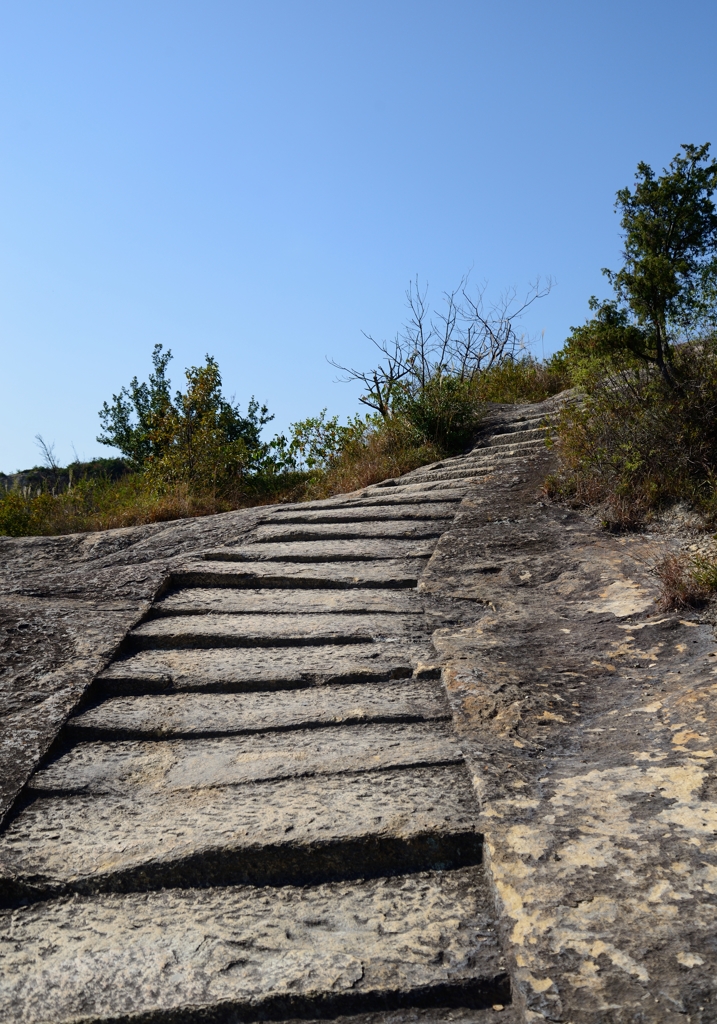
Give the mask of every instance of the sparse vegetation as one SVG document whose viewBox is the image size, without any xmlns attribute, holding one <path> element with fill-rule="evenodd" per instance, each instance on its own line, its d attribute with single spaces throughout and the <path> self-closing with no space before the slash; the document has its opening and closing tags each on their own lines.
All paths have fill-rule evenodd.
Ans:
<svg viewBox="0 0 717 1024">
<path fill-rule="evenodd" d="M 662 611 L 676 611 L 701 607 L 717 593 L 717 561 L 702 555 L 695 555 L 671 553 L 658 561 L 654 568 L 654 572 L 661 584 L 662 591 L 659 604 Z"/>
<path fill-rule="evenodd" d="M 381 366 L 374 373 L 383 407 L 364 402 L 372 411 L 343 423 L 325 413 L 291 424 L 290 435 L 263 441 L 262 430 L 273 416 L 252 397 L 245 416 L 223 393 L 218 363 L 208 355 L 204 365 L 186 370 L 186 389 L 173 395 L 166 371 L 172 355 L 156 345 L 153 354 L 153 370 L 146 384 L 135 378 L 99 412 L 104 432 L 97 439 L 122 451 L 123 460 L 99 460 L 62 469 L 54 463 L 5 481 L 4 495 L 0 490 L 0 532 L 12 536 L 62 533 L 111 528 L 212 513 L 265 503 L 306 500 L 349 491 L 398 475 L 464 449 L 474 438 L 488 402 L 536 401 L 562 389 L 568 377 L 557 363 L 540 363 L 525 353 L 525 341 L 515 333 L 513 313 L 502 325 L 492 324 L 498 347 L 492 353 L 470 341 L 458 363 L 446 344 L 437 360 L 430 337 L 419 353 L 405 346 L 401 354 L 409 370 L 397 380 L 381 379 Z M 412 369 L 422 360 L 420 381 Z M 420 299 L 426 316 L 425 291 Z M 454 328 L 452 345 L 460 335 Z M 432 328 L 423 331 L 424 341 Z"/>
<path fill-rule="evenodd" d="M 615 298 L 602 302 L 592 298 L 593 319 L 573 330 L 563 350 L 555 359 L 584 394 L 584 402 L 565 408 L 558 423 L 558 449 L 563 469 L 545 485 L 550 496 L 601 508 L 606 527 L 633 529 L 676 500 L 686 501 L 702 511 L 708 521 L 717 522 L 717 213 L 712 197 L 717 185 L 717 161 L 708 161 L 709 146 L 685 146 L 659 178 L 646 164 L 639 164 L 634 192 L 624 188 L 616 194 L 625 246 L 623 266 L 616 272 L 604 271 L 614 288 Z"/>
</svg>

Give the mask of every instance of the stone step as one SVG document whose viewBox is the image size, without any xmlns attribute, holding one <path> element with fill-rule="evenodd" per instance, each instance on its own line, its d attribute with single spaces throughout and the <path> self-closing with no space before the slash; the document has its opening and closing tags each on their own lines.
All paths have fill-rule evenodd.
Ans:
<svg viewBox="0 0 717 1024">
<path fill-rule="evenodd" d="M 388 479 L 359 491 L 326 499 L 313 501 L 305 506 L 294 506 L 301 509 L 306 508 L 319 510 L 330 509 L 351 509 L 375 507 L 384 507 L 419 504 L 428 505 L 432 503 L 459 503 L 465 495 L 465 489 L 458 485 L 454 487 L 449 486 L 427 485 L 408 482 L 409 475 L 398 478 Z"/>
<path fill-rule="evenodd" d="M 519 432 L 525 429 L 529 429 L 548 424 L 550 424 L 550 416 L 544 413 L 542 414 L 526 414 L 525 416 L 501 422 L 492 421 L 488 420 L 484 425 L 484 433 L 490 431 L 492 436 Z"/>
<path fill-rule="evenodd" d="M 159 615 L 222 613 L 233 614 L 332 614 L 336 613 L 359 614 L 382 612 L 392 614 L 421 614 L 423 610 L 414 592 L 406 590 L 290 590 L 268 589 L 261 590 L 216 588 L 187 588 L 167 594 L 153 605 L 152 615 Z"/>
<path fill-rule="evenodd" d="M 487 448 L 514 444 L 530 440 L 539 440 L 543 442 L 550 429 L 548 426 L 535 426 L 509 432 L 503 432 L 494 434 L 481 441 L 474 447 L 473 452 L 483 451 Z"/>
<path fill-rule="evenodd" d="M 485 449 L 486 455 L 482 457 L 477 457 L 464 460 L 454 467 L 448 467 L 437 469 L 430 469 L 422 472 L 426 479 L 468 479 L 486 476 L 507 461 L 516 461 L 543 449 L 540 445 L 536 446 L 526 441 L 524 448 L 498 449 Z"/>
<path fill-rule="evenodd" d="M 395 641 L 410 637 L 422 637 L 425 633 L 424 618 L 414 615 L 382 614 L 349 615 L 345 614 L 314 614 L 234 615 L 215 613 L 214 614 L 165 616 L 144 622 L 129 633 L 125 643 L 126 649 L 143 650 L 186 648 L 271 647 L 317 646 L 327 644 L 366 644 L 376 639 Z"/>
<path fill-rule="evenodd" d="M 384 505 L 420 502 L 455 500 L 457 503 L 465 497 L 465 488 L 458 483 L 443 482 L 427 483 L 413 481 L 407 476 L 392 479 L 388 479 L 374 485 L 366 490 L 365 497 L 355 502 L 359 506 L 366 504 L 377 504 Z"/>
<path fill-rule="evenodd" d="M 474 828 L 478 810 L 465 765 L 397 770 L 261 782 L 238 786 L 169 791 L 144 788 L 127 795 L 81 795 L 37 798 L 18 813 L 0 838 L 0 899 L 6 904 L 27 899 L 44 899 L 72 892 L 83 893 L 145 891 L 157 888 L 247 884 L 270 885 L 306 884 L 331 879 L 402 873 L 439 867 L 452 868 L 480 862 L 481 838 Z"/>
<path fill-rule="evenodd" d="M 462 479 L 469 480 L 486 476 L 494 469 L 492 464 L 475 463 L 473 464 L 464 464 L 454 467 L 448 467 L 430 471 L 431 479 Z"/>
<path fill-rule="evenodd" d="M 436 654 L 429 643 L 376 643 L 343 647 L 329 646 L 319 647 L 142 651 L 113 663 L 97 677 L 94 686 L 101 695 L 115 695 L 184 692 L 243 692 L 303 688 L 312 684 L 317 685 L 369 682 L 410 677 L 414 670 L 425 678 L 437 674 Z"/>
<path fill-rule="evenodd" d="M 252 562 L 236 563 L 217 561 L 191 561 L 171 572 L 171 583 L 175 586 L 210 587 L 248 587 L 320 589 L 333 588 L 415 588 L 426 563 L 426 558 L 382 559 L 374 563 L 370 562 L 321 563 L 308 565 L 299 563 Z"/>
<path fill-rule="evenodd" d="M 455 739 L 446 726 L 435 723 L 360 724 L 233 736 L 154 741 L 140 740 L 80 743 L 35 774 L 27 785 L 29 793 L 73 793 L 129 795 L 145 789 L 167 792 L 208 787 L 236 786 L 275 779 L 387 770 L 391 768 L 460 763 L 463 757 Z"/>
<path fill-rule="evenodd" d="M 396 519 L 384 519 L 377 522 L 365 520 L 353 523 L 340 522 L 305 524 L 272 523 L 258 526 L 255 533 L 255 542 L 294 542 L 332 540 L 392 539 L 437 538 L 445 531 L 451 520 L 437 519 L 423 521 Z"/>
<path fill-rule="evenodd" d="M 465 455 L 414 471 L 417 474 L 426 475 L 428 479 L 433 479 L 434 474 L 452 469 L 458 470 L 467 466 L 489 466 L 496 462 L 507 459 L 511 459 L 542 450 L 545 442 L 541 439 L 521 441 L 508 445 L 478 448 Z"/>
<path fill-rule="evenodd" d="M 291 523 L 304 524 L 346 522 L 412 521 L 451 520 L 456 513 L 457 507 L 455 502 L 426 502 L 380 505 L 348 505 L 335 508 L 315 508 L 313 503 L 288 509 L 279 507 L 263 522 L 270 523 Z"/>
<path fill-rule="evenodd" d="M 280 1020 L 382 1011 L 356 1020 L 356 1024 L 464 1024 L 482 1024 L 481 1008 L 510 1002 L 506 968 L 492 929 L 492 909 L 479 868 L 325 884 L 310 888 L 209 888 L 63 899 L 0 914 L 0 960 L 4 967 L 0 988 L 0 1019 L 28 1024 L 97 1024 L 110 1021 L 183 1022 Z M 396 1012 L 396 1007 L 431 1007 L 435 1005 L 477 1007 L 444 1015 L 437 1010 Z"/>
<path fill-rule="evenodd" d="M 377 683 L 350 684 L 265 693 L 227 694 L 212 693 L 140 696 L 110 699 L 71 718 L 66 726 L 72 739 L 127 738 L 143 736 L 150 738 L 234 734 L 334 725 L 339 723 L 449 719 L 450 714 L 442 687 L 438 681 L 405 680 Z"/>
<path fill-rule="evenodd" d="M 514 441 L 509 435 L 505 444 L 474 449 L 460 460 L 464 462 L 473 461 L 478 463 L 489 461 L 493 459 L 510 458 L 516 453 L 526 453 L 544 450 L 546 446 L 544 436 L 533 440 L 529 439 Z"/>
<path fill-rule="evenodd" d="M 427 558 L 432 554 L 436 541 L 433 537 L 429 539 L 416 538 L 411 540 L 395 539 L 318 540 L 294 542 L 252 543 L 239 547 L 227 547 L 205 552 L 203 557 L 208 561 L 253 562 L 268 561 L 311 563 L 320 563 L 392 560 L 407 558 Z"/>
</svg>

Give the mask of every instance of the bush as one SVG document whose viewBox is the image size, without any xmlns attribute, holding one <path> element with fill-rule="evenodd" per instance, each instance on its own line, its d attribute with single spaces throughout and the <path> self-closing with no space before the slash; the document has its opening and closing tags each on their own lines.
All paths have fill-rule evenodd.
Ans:
<svg viewBox="0 0 717 1024">
<path fill-rule="evenodd" d="M 671 371 L 673 380 L 669 383 L 657 368 L 624 360 L 621 369 L 615 363 L 599 372 L 594 368 L 586 382 L 588 392 L 583 404 L 564 407 L 557 421 L 557 444 L 563 471 L 547 482 L 547 493 L 587 505 L 603 503 L 605 525 L 628 528 L 644 522 L 655 510 L 683 499 L 702 509 L 712 521 L 717 517 L 717 336 L 675 346 Z"/>
<path fill-rule="evenodd" d="M 406 438 L 413 432 L 419 446 L 429 444 L 442 454 L 452 454 L 462 451 L 474 440 L 485 412 L 483 404 L 478 398 L 474 381 L 446 375 L 437 375 L 426 381 L 421 389 L 397 399 L 393 419 L 404 419 L 409 428 Z"/>
<path fill-rule="evenodd" d="M 501 403 L 541 402 L 571 387 L 573 381 L 571 372 L 565 360 L 558 355 L 548 360 L 539 361 L 529 356 L 518 359 L 506 359 L 481 374 L 476 383 L 476 396 L 479 401 Z"/>
<path fill-rule="evenodd" d="M 717 591 L 717 562 L 702 555 L 689 556 L 672 553 L 661 559 L 654 567 L 654 572 L 661 584 L 662 590 L 659 602 L 661 610 L 668 611 L 699 607 L 707 602 Z"/>
</svg>

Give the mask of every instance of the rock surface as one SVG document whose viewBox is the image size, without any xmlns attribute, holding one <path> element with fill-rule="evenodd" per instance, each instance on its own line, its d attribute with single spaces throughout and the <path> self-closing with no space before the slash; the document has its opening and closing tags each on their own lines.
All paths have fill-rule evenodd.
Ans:
<svg viewBox="0 0 717 1024">
<path fill-rule="evenodd" d="M 613 1024 L 717 1020 L 717 783 L 715 778 L 717 649 L 709 623 L 655 610 L 654 537 L 606 535 L 586 516 L 544 503 L 540 484 L 554 463 L 543 442 L 554 400 L 541 406 L 497 407 L 472 452 L 337 499 L 90 535 L 0 541 L 3 642 L 0 871 L 0 1017 L 29 1024 L 327 1019 L 356 1024 L 484 1024 L 488 1021 Z"/>
</svg>

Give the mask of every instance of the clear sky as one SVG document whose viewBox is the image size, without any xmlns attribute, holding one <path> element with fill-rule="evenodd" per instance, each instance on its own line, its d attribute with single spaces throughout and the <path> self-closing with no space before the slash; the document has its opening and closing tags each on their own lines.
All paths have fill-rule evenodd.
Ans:
<svg viewBox="0 0 717 1024">
<path fill-rule="evenodd" d="M 357 389 L 332 382 L 336 374 L 323 357 L 370 366 L 371 350 L 360 331 L 391 337 L 402 322 L 405 287 L 417 273 L 437 297 L 468 269 L 493 292 L 551 274 L 558 285 L 533 311 L 527 328 L 544 333 L 545 354 L 560 347 L 571 325 L 584 321 L 591 293 L 606 294 L 599 268 L 616 264 L 620 248 L 613 193 L 631 182 L 638 160 L 664 167 L 683 142 L 717 142 L 717 4 L 712 0 L 545 0 L 359 0 L 3 0 L 0 11 L 0 470 L 10 472 L 39 462 L 34 434 L 54 443 L 61 462 L 111 453 L 96 442 L 99 406 L 135 374 L 146 378 L 154 343 L 172 347 L 174 384 L 209 351 L 219 362 L 226 388 L 244 407 L 252 393 L 271 407 L 278 430 L 325 407 L 344 416 L 357 408 Z"/>
</svg>

